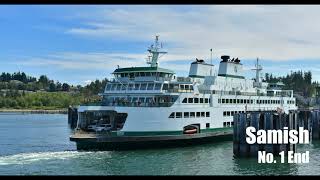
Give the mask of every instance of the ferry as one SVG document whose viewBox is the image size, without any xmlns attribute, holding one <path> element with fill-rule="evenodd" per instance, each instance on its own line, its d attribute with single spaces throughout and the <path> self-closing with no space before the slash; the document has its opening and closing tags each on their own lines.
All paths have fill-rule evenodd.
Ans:
<svg viewBox="0 0 320 180">
<path fill-rule="evenodd" d="M 187 145 L 210 141 L 217 137 L 224 137 L 232 134 L 233 116 L 238 113 L 258 111 L 271 111 L 287 113 L 297 109 L 296 100 L 293 96 L 293 90 L 284 90 L 282 82 L 270 84 L 262 81 L 261 75 L 262 67 L 257 59 L 255 67 L 256 76 L 253 80 L 245 78 L 242 62 L 239 58 L 231 58 L 227 55 L 222 55 L 217 71 L 214 65 L 201 59 L 196 59 L 191 63 L 188 77 L 178 77 L 173 70 L 165 68 L 159 66 L 159 60 L 165 53 L 157 35 L 154 42 L 148 49 L 149 54 L 146 67 L 119 67 L 112 73 L 114 78 L 107 83 L 103 93 L 99 94 L 102 98 L 101 102 L 93 104 L 82 104 L 77 109 L 77 124 L 74 133 L 70 136 L 70 140 L 76 142 L 78 150 L 102 149 L 107 150 L 130 148 L 143 148 L 182 144 Z"/>
</svg>

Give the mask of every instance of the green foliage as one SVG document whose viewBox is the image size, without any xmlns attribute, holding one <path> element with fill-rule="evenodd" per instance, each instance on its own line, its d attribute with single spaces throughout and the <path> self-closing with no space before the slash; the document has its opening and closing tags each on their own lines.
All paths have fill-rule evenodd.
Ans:
<svg viewBox="0 0 320 180">
<path fill-rule="evenodd" d="M 312 82 L 312 75 L 311 71 L 304 72 L 300 71 L 294 71 L 296 72 L 291 72 L 291 73 L 281 77 L 276 77 L 271 74 L 267 73 L 265 75 L 264 81 L 270 83 L 283 82 L 285 85 L 284 89 L 291 89 L 295 91 L 293 92 L 299 93 L 305 96 L 312 97 L 315 92 L 315 87 L 319 85 L 318 84 L 317 82 Z"/>
<path fill-rule="evenodd" d="M 35 93 L 26 93 L 25 95 L 13 96 L 15 97 L 9 96 L 0 96 L 0 108 L 4 108 L 25 109 L 55 109 L 66 108 L 70 106 L 80 105 L 82 102 L 84 98 L 82 95 L 78 94 L 73 94 L 62 92 L 39 92 Z"/>
<path fill-rule="evenodd" d="M 53 109 L 66 108 L 70 106 L 80 105 L 81 103 L 95 102 L 100 100 L 100 97 L 96 95 L 102 92 L 108 80 L 107 79 L 101 80 L 103 81 L 97 80 L 84 87 L 79 85 L 75 86 L 70 85 L 66 83 L 55 82 L 44 75 L 41 75 L 37 81 L 37 78 L 26 75 L 24 72 L 16 72 L 12 74 L 3 72 L 0 76 L 0 108 L 28 109 Z"/>
</svg>

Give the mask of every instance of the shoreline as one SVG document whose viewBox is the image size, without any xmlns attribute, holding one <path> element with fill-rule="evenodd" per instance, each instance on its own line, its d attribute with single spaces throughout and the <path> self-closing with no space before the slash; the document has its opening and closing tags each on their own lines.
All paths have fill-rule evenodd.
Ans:
<svg viewBox="0 0 320 180">
<path fill-rule="evenodd" d="M 37 109 L 0 109 L 0 113 L 22 113 L 39 114 L 68 114 L 68 109 L 59 109 L 53 110 Z"/>
</svg>

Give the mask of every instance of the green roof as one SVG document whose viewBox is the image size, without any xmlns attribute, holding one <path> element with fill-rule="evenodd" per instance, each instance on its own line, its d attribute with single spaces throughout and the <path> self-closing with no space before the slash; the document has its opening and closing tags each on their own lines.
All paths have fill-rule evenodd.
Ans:
<svg viewBox="0 0 320 180">
<path fill-rule="evenodd" d="M 119 73 L 123 73 L 140 72 L 160 72 L 172 74 L 175 74 L 175 72 L 171 70 L 157 67 L 132 67 L 130 68 L 119 68 L 114 71 L 113 74 Z"/>
</svg>

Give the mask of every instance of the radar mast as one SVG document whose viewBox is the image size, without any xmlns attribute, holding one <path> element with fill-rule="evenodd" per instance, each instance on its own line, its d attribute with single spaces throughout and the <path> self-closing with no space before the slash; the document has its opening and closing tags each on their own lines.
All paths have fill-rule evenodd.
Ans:
<svg viewBox="0 0 320 180">
<path fill-rule="evenodd" d="M 168 53 L 164 51 L 159 51 L 162 47 L 162 42 L 160 45 L 159 40 L 159 35 L 156 35 L 155 41 L 154 44 L 153 44 L 148 48 L 148 52 L 152 55 L 148 56 L 147 63 L 151 65 L 151 67 L 157 67 L 158 65 L 158 60 L 161 56 L 159 57 L 160 54 L 164 54 Z"/>
</svg>

